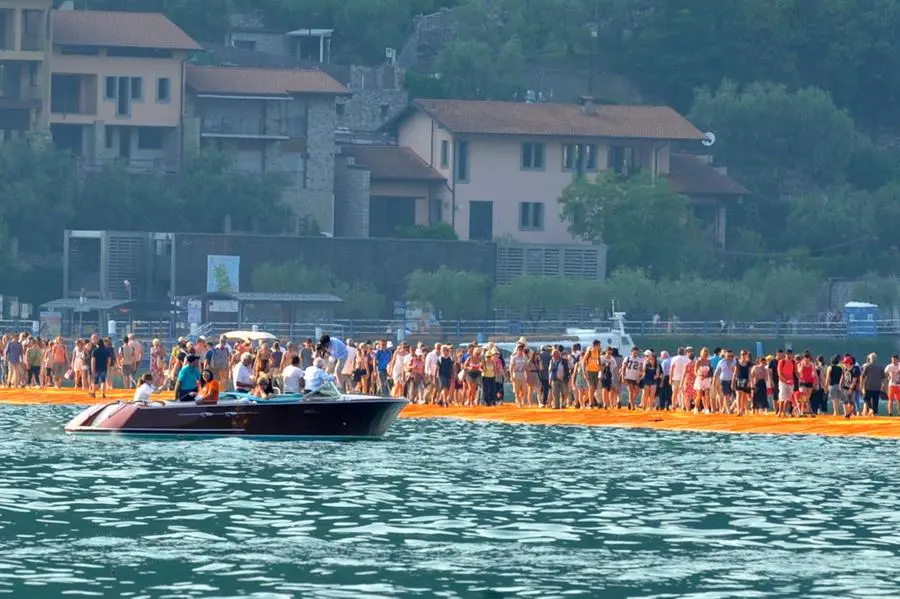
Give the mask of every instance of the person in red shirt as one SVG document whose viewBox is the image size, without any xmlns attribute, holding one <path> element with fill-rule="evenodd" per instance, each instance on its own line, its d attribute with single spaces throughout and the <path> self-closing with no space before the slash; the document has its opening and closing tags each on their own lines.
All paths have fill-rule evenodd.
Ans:
<svg viewBox="0 0 900 599">
<path fill-rule="evenodd" d="M 777 369 L 779 381 L 778 382 L 778 400 L 776 403 L 776 416 L 785 416 L 787 408 L 792 402 L 792 397 L 796 380 L 796 371 L 797 369 L 792 350 L 787 350 L 785 357 L 779 360 Z"/>
</svg>

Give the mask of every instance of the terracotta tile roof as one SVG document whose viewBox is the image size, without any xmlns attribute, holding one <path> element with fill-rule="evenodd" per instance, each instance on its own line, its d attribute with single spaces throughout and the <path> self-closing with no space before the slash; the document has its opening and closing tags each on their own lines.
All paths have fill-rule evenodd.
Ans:
<svg viewBox="0 0 900 599">
<path fill-rule="evenodd" d="M 696 156 L 684 154 L 670 154 L 669 185 L 672 191 L 687 195 L 730 195 L 734 196 L 749 194 L 748 190 L 740 184 Z"/>
<path fill-rule="evenodd" d="M 406 147 L 390 146 L 355 146 L 347 145 L 342 147 L 342 154 L 354 157 L 357 165 L 363 166 L 370 169 L 372 179 L 391 180 L 432 181 L 442 181 L 446 178 L 429 165 L 413 151 Z"/>
<path fill-rule="evenodd" d="M 677 140 L 702 140 L 702 132 L 671 108 L 662 106 L 628 106 L 594 105 L 594 114 L 586 114 L 578 104 L 527 103 L 494 101 L 416 100 L 413 105 L 431 116 L 447 129 L 456 133 L 574 137 L 596 137 Z"/>
<path fill-rule="evenodd" d="M 55 10 L 52 17 L 54 44 L 84 46 L 124 47 L 192 51 L 203 48 L 163 14 L 116 11 L 89 11 Z"/>
<path fill-rule="evenodd" d="M 324 94 L 344 95 L 348 89 L 324 72 L 316 69 L 270 69 L 219 67 L 210 67 L 187 65 L 186 82 L 196 93 L 206 93 L 244 95 L 271 95 L 283 96 L 295 93 Z"/>
</svg>

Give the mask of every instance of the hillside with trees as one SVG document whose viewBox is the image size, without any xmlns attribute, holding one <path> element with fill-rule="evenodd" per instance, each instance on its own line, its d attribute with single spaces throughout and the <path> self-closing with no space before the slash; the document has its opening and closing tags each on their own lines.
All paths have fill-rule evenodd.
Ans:
<svg viewBox="0 0 900 599">
<path fill-rule="evenodd" d="M 222 42 L 232 15 L 255 9 L 272 28 L 333 26 L 335 62 L 373 64 L 383 61 L 385 46 L 402 48 L 416 16 L 450 7 L 456 35 L 440 51 L 431 67 L 443 75 L 435 80 L 429 73 L 409 73 L 407 81 L 429 83 L 411 94 L 460 98 L 521 99 L 523 91 L 514 74 L 524 67 L 558 66 L 595 73 L 614 73 L 634 83 L 645 102 L 674 106 L 702 129 L 716 132 L 715 161 L 752 192 L 741 204 L 729 208 L 728 248 L 714 248 L 699 235 L 687 204 L 663 189 L 652 190 L 643 181 L 623 182 L 608 177 L 575 183 L 562 197 L 562 206 L 578 236 L 611 241 L 610 270 L 637 271 L 657 282 L 685 279 L 744 281 L 754 273 L 782 266 L 803 272 L 803 281 L 866 277 L 871 290 L 873 278 L 895 275 L 900 257 L 893 224 L 900 209 L 900 176 L 896 148 L 900 130 L 900 37 L 900 3 L 893 0 L 581 0 L 125 0 L 125 10 L 162 10 L 199 41 Z M 31 230 L 54 243 L 58 228 L 71 221 L 72 184 L 41 192 L 63 167 L 56 156 L 43 169 L 23 175 L 30 204 L 2 212 L 6 231 Z M 618 217 L 574 222 L 580 210 L 616 210 L 614 192 L 636 194 L 661 209 L 646 217 L 621 211 Z M 77 7 L 123 9 L 123 0 L 77 0 Z M 35 202 L 55 217 L 32 224 Z M 121 215 L 126 221 L 145 218 L 136 212 Z M 127 195 L 145 193 L 127 186 Z M 678 225 L 660 229 L 660 222 Z"/>
</svg>

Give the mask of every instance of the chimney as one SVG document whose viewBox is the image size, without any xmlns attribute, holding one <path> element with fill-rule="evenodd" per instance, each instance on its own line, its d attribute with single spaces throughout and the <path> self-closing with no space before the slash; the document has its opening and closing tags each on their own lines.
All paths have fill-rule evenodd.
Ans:
<svg viewBox="0 0 900 599">
<path fill-rule="evenodd" d="M 596 114 L 596 110 L 594 100 L 592 96 L 585 95 L 580 97 L 580 105 L 583 113 L 587 115 L 591 115 Z"/>
</svg>

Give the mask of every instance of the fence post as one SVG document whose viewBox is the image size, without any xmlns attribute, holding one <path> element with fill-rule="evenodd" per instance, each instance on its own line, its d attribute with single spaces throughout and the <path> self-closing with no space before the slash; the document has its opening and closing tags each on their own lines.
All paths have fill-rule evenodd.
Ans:
<svg viewBox="0 0 900 599">
<path fill-rule="evenodd" d="M 708 335 L 709 333 L 709 325 L 708 321 L 704 320 L 703 323 L 703 333 L 704 335 Z"/>
<path fill-rule="evenodd" d="M 775 338 L 778 339 L 781 337 L 781 323 L 780 318 L 777 318 L 775 322 Z"/>
<path fill-rule="evenodd" d="M 458 339 L 461 339 L 461 323 L 460 319 L 456 319 L 456 335 Z"/>
</svg>

